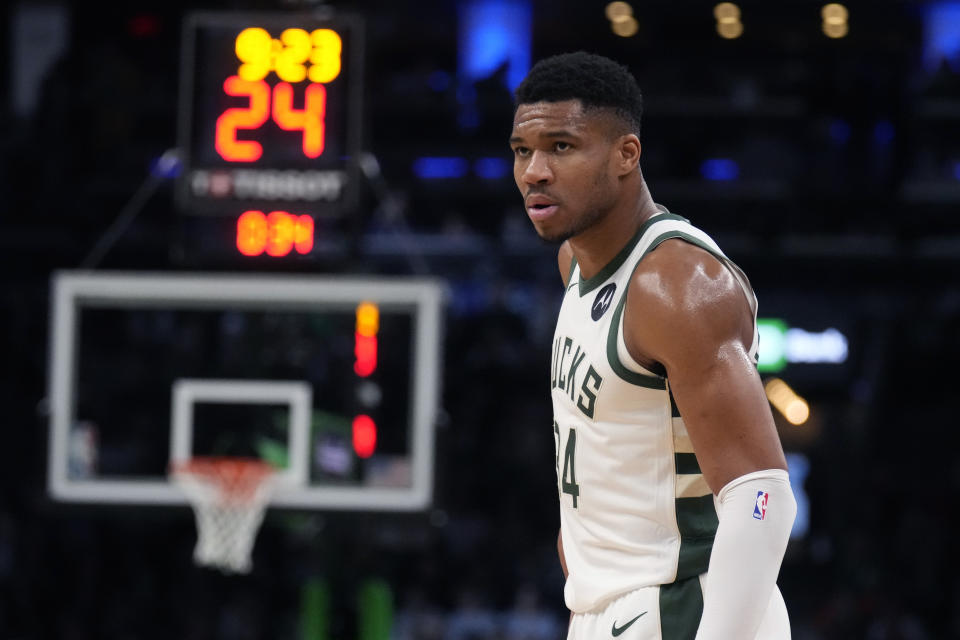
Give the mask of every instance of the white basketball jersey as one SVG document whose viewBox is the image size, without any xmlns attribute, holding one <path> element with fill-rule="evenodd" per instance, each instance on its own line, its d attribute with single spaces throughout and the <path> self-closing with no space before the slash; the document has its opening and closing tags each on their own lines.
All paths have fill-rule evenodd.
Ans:
<svg viewBox="0 0 960 640">
<path fill-rule="evenodd" d="M 565 602 L 577 614 L 597 609 L 623 593 L 645 586 L 668 584 L 706 571 L 718 521 L 712 493 L 703 478 L 684 425 L 672 399 L 667 378 L 640 366 L 628 355 L 623 338 L 622 321 L 627 285 L 638 263 L 663 241 L 677 237 L 707 250 L 727 266 L 741 284 L 756 319 L 756 299 L 746 277 L 705 233 L 661 207 L 661 212 L 645 222 L 614 260 L 593 277 L 583 280 L 575 259 L 559 316 L 553 344 L 551 378 L 563 547 L 569 575 L 565 588 Z M 758 339 L 756 324 L 750 354 L 756 362 Z"/>
</svg>

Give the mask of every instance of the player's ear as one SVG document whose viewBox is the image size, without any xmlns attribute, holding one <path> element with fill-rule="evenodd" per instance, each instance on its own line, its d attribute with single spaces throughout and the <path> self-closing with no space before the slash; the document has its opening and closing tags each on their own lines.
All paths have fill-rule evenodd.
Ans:
<svg viewBox="0 0 960 640">
<path fill-rule="evenodd" d="M 624 175 L 637 169 L 641 152 L 641 145 L 638 138 L 635 134 L 631 133 L 620 136 L 617 147 L 617 161 L 620 175 Z"/>
</svg>

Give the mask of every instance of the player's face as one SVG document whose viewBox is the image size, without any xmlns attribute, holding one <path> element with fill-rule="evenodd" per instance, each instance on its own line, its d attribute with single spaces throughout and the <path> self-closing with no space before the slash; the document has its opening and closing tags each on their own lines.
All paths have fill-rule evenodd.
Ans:
<svg viewBox="0 0 960 640">
<path fill-rule="evenodd" d="M 561 242 L 582 232 L 603 218 L 617 199 L 618 182 L 611 166 L 615 154 L 607 123 L 596 111 L 585 111 L 579 99 L 557 102 L 540 102 L 520 105 L 516 111 L 510 143 L 514 153 L 514 178 L 523 198 L 528 215 L 539 235 L 549 241 Z"/>
</svg>

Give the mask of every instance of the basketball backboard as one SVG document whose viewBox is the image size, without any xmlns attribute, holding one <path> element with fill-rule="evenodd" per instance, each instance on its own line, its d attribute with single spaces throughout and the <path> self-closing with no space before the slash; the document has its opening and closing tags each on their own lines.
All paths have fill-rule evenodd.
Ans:
<svg viewBox="0 0 960 640">
<path fill-rule="evenodd" d="M 423 279 L 332 277 L 322 276 L 58 272 L 53 276 L 49 378 L 50 422 L 48 485 L 52 498 L 68 502 L 116 504 L 188 504 L 185 496 L 168 478 L 169 465 L 197 455 L 249 455 L 261 457 L 282 468 L 283 482 L 271 501 L 272 506 L 309 509 L 419 510 L 428 506 L 432 495 L 434 430 L 440 386 L 443 287 L 438 281 Z M 358 312 L 362 304 L 366 315 L 362 328 Z"/>
</svg>

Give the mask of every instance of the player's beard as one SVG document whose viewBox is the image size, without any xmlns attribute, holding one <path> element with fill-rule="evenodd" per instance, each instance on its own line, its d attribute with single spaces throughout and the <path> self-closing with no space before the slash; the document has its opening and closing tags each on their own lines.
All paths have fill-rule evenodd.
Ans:
<svg viewBox="0 0 960 640">
<path fill-rule="evenodd" d="M 606 195 L 607 200 L 598 202 L 595 198 L 592 207 L 586 210 L 580 215 L 571 219 L 566 227 L 552 232 L 537 230 L 541 238 L 547 242 L 559 244 L 585 231 L 604 219 L 615 203 L 615 197 L 610 187 L 606 182 L 607 174 L 600 174 L 595 178 L 592 188 L 593 193 Z"/>
<path fill-rule="evenodd" d="M 550 232 L 538 230 L 539 236 L 545 241 L 552 244 L 560 244 L 573 237 L 578 235 L 604 218 L 606 213 L 610 209 L 607 207 L 595 207 L 588 210 L 581 215 L 574 219 L 564 228 Z"/>
</svg>

